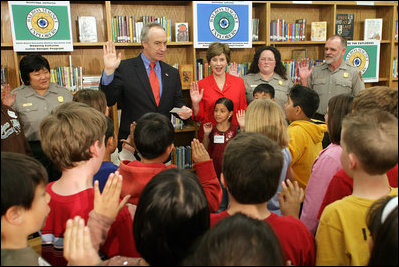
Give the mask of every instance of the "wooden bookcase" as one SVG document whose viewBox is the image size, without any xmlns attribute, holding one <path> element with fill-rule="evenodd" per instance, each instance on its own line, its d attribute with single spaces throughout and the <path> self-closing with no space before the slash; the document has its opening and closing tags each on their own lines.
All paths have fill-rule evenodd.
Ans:
<svg viewBox="0 0 399 267">
<path fill-rule="evenodd" d="M 253 1 L 252 14 L 253 18 L 259 18 L 259 41 L 253 42 L 253 47 L 248 49 L 232 49 L 231 60 L 238 63 L 251 62 L 255 51 L 265 45 L 272 45 L 277 47 L 281 53 L 283 60 L 290 59 L 292 49 L 308 49 L 308 55 L 316 59 L 323 59 L 324 42 L 318 42 L 310 41 L 310 26 L 312 21 L 327 21 L 327 37 L 335 35 L 335 19 L 337 13 L 355 13 L 354 40 L 363 40 L 364 18 L 383 18 L 383 33 L 380 52 L 380 64 L 379 83 L 366 83 L 366 87 L 383 85 L 398 89 L 398 79 L 393 77 L 393 58 L 398 55 L 398 40 L 394 41 L 395 23 L 398 18 L 398 2 L 369 2 L 365 5 L 357 4 L 365 2 L 345 1 L 332 1 L 328 2 L 320 1 L 305 2 L 295 1 Z M 102 49 L 106 41 L 112 39 L 111 17 L 117 15 L 133 15 L 137 18 L 145 15 L 164 16 L 172 20 L 172 42 L 168 44 L 168 50 L 164 61 L 172 65 L 176 63 L 183 64 L 195 64 L 197 58 L 206 59 L 206 49 L 195 49 L 193 43 L 193 1 L 134 1 L 130 2 L 116 1 L 70 1 L 74 52 L 52 53 L 42 53 L 49 61 L 51 67 L 69 65 L 69 55 L 71 55 L 74 66 L 82 66 L 84 75 L 100 75 L 103 68 Z M 18 53 L 13 50 L 10 15 L 7 1 L 1 1 L 1 65 L 7 66 L 7 79 L 13 89 L 20 85 L 18 65 L 20 60 L 27 53 Z M 306 18 L 306 40 L 295 42 L 270 42 L 270 21 L 278 18 L 291 22 L 301 18 Z M 95 16 L 97 23 L 98 43 L 78 43 L 77 17 L 82 15 Z M 177 22 L 189 22 L 190 42 L 174 43 L 175 30 L 173 25 Z M 138 56 L 142 48 L 139 43 L 116 43 L 117 50 L 122 52 L 122 59 Z M 192 138 L 197 135 L 197 126 L 193 122 L 189 127 L 183 130 L 177 130 L 176 145 L 187 145 Z M 191 105 L 189 93 L 189 88 L 183 88 L 183 95 L 187 104 Z M 117 118 L 117 110 L 115 105 L 112 112 L 113 118 Z M 118 129 L 117 120 L 114 119 L 116 132 Z"/>
</svg>

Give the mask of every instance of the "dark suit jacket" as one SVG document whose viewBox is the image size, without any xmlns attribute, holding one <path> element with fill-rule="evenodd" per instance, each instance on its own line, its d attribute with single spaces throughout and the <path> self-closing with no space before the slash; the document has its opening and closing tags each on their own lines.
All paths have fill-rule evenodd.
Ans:
<svg viewBox="0 0 399 267">
<path fill-rule="evenodd" d="M 160 100 L 159 106 L 157 106 L 153 95 L 148 76 L 145 69 L 144 64 L 140 56 L 139 57 L 124 60 L 123 59 L 114 74 L 114 79 L 109 85 L 105 86 L 100 81 L 101 90 L 105 93 L 107 100 L 107 105 L 111 106 L 118 102 L 118 108 L 122 109 L 118 140 L 125 139 L 129 135 L 130 129 L 130 125 L 133 121 L 137 121 L 143 114 L 150 112 L 157 112 L 165 115 L 170 119 L 170 110 L 174 107 L 181 107 L 186 104 L 183 99 L 180 77 L 178 70 L 164 62 L 160 61 L 162 77 L 162 94 Z"/>
</svg>

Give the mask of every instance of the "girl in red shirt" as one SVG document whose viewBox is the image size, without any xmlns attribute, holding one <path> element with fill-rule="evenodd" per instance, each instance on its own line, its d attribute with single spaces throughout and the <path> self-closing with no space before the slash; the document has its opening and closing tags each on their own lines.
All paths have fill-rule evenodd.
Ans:
<svg viewBox="0 0 399 267">
<path fill-rule="evenodd" d="M 216 173 L 220 183 L 220 181 L 220 176 L 222 165 L 223 153 L 228 142 L 237 135 L 238 129 L 238 125 L 232 124 L 232 120 L 234 107 L 233 101 L 229 99 L 224 97 L 218 99 L 215 104 L 214 109 L 214 117 L 216 124 L 214 127 L 211 122 L 204 123 L 203 128 L 204 134 L 203 143 L 213 161 Z M 221 183 L 222 191 L 223 189 L 223 197 L 221 205 L 218 211 L 222 211 L 226 209 L 228 205 L 228 197 L 227 192 Z"/>
</svg>

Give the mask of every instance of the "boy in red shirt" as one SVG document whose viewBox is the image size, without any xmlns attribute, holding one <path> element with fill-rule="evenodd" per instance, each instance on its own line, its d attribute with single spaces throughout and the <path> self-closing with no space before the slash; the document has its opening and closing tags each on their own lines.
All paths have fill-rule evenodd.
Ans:
<svg viewBox="0 0 399 267">
<path fill-rule="evenodd" d="M 49 205 L 51 209 L 44 227 L 41 231 L 43 245 L 42 254 L 44 258 L 54 265 L 66 264 L 65 260 L 62 256 L 63 242 L 63 234 L 65 230 L 66 221 L 78 215 L 87 222 L 90 212 L 93 208 L 94 194 L 93 185 L 93 177 L 100 167 L 105 151 L 105 144 L 106 118 L 104 114 L 82 103 L 74 102 L 69 102 L 60 106 L 50 115 L 42 121 L 40 131 L 43 150 L 46 154 L 63 173 L 60 179 L 47 185 L 46 190 L 51 197 Z M 108 257 L 115 255 L 123 255 L 132 256 L 134 243 L 132 236 L 126 233 L 131 230 L 132 218 L 126 206 L 120 213 L 108 233 L 108 237 L 101 249 Z"/>
<path fill-rule="evenodd" d="M 315 262 L 315 252 L 314 237 L 300 220 L 291 216 L 279 216 L 270 212 L 267 208 L 267 202 L 276 193 L 283 163 L 283 156 L 280 147 L 274 142 L 264 135 L 257 133 L 239 133 L 227 146 L 224 155 L 221 179 L 227 190 L 230 198 L 230 206 L 226 211 L 216 214 L 211 214 L 211 227 L 224 218 L 239 212 L 243 213 L 251 217 L 268 222 L 276 234 L 281 244 L 285 257 L 285 261 L 289 260 L 295 266 L 301 265 L 312 266 Z M 280 197 L 280 205 L 283 213 L 285 206 L 282 194 Z M 297 214 L 299 211 L 299 205 L 300 201 L 297 201 Z M 297 183 L 295 189 L 299 189 Z M 286 188 L 285 183 L 282 188 Z"/>
<path fill-rule="evenodd" d="M 165 165 L 164 162 L 167 161 L 174 148 L 174 129 L 172 124 L 166 116 L 158 113 L 147 113 L 140 118 L 137 122 L 134 131 L 134 143 L 136 150 L 140 153 L 141 161 L 131 161 L 125 160 L 121 162 L 119 171 L 123 178 L 123 183 L 121 197 L 128 195 L 132 197 L 128 200 L 132 204 L 137 205 L 141 193 L 145 186 L 155 175 L 164 170 L 178 167 L 174 165 Z M 222 191 L 215 172 L 212 160 L 207 153 L 205 158 L 198 160 L 194 155 L 195 150 L 193 146 L 198 146 L 200 143 L 195 138 L 192 143 L 194 166 L 200 182 L 207 197 L 209 209 L 212 213 L 219 208 L 222 197 Z M 202 150 L 206 149 L 201 145 Z"/>
</svg>

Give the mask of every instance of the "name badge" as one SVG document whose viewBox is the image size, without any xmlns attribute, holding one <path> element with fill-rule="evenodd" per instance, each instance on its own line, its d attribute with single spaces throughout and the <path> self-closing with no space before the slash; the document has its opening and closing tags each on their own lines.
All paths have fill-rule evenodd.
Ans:
<svg viewBox="0 0 399 267">
<path fill-rule="evenodd" d="M 32 106 L 32 103 L 24 103 L 22 106 L 24 107 L 31 106 Z"/>
<path fill-rule="evenodd" d="M 349 73 L 345 72 L 344 75 L 345 78 L 348 78 L 349 77 Z"/>
<path fill-rule="evenodd" d="M 63 96 L 58 96 L 58 101 L 61 103 L 64 101 Z"/>
<path fill-rule="evenodd" d="M 257 87 L 257 84 L 253 85 L 250 85 L 252 89 L 253 88 Z"/>
<path fill-rule="evenodd" d="M 224 143 L 224 135 L 215 135 L 214 138 L 214 143 Z"/>
</svg>

